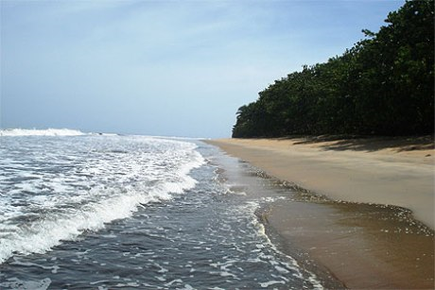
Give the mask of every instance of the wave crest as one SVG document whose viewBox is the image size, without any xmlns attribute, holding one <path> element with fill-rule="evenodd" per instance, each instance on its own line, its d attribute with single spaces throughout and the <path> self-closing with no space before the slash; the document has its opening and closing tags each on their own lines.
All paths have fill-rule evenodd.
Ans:
<svg viewBox="0 0 435 290">
<path fill-rule="evenodd" d="M 47 129 L 27 129 L 16 128 L 12 129 L 1 129 L 0 132 L 0 136 L 76 136 L 85 135 L 87 134 L 78 130 L 70 129 L 55 129 L 51 128 Z"/>
</svg>

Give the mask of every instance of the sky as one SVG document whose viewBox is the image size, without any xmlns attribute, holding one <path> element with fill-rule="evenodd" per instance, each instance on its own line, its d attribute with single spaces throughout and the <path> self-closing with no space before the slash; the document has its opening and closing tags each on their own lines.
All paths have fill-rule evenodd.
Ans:
<svg viewBox="0 0 435 290">
<path fill-rule="evenodd" d="M 90 132 L 97 132 L 207 138 L 230 137 L 238 108 L 257 99 L 260 91 L 290 73 L 301 70 L 302 66 L 325 62 L 331 57 L 339 55 L 363 38 L 362 29 L 378 31 L 390 11 L 396 10 L 404 4 L 403 0 L 176 0 L 28 0 L 0 0 L 1 25 L 0 36 L 0 128 L 67 128 Z"/>
</svg>

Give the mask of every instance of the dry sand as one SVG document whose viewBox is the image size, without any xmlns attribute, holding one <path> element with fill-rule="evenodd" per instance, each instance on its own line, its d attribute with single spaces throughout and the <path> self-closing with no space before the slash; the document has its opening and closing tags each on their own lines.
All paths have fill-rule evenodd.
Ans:
<svg viewBox="0 0 435 290">
<path fill-rule="evenodd" d="M 434 214 L 434 170 L 435 152 L 432 138 L 408 139 L 361 139 L 337 140 L 305 138 L 294 138 L 292 139 L 225 139 L 209 141 L 232 155 L 242 159 L 280 179 L 292 182 L 302 187 L 336 200 L 393 205 L 411 209 L 415 217 L 433 229 L 435 225 Z"/>
<path fill-rule="evenodd" d="M 394 139 L 338 139 L 328 138 L 256 139 L 235 139 L 213 140 L 208 142 L 218 146 L 231 155 L 247 161 L 271 175 L 317 193 L 322 194 L 335 201 L 328 200 L 309 202 L 302 200 L 282 200 L 273 204 L 265 220 L 283 238 L 288 248 L 297 248 L 319 264 L 327 269 L 348 287 L 352 289 L 434 289 L 434 151 L 432 138 Z M 392 205 L 410 209 L 419 222 L 414 220 L 409 210 L 384 205 Z"/>
</svg>

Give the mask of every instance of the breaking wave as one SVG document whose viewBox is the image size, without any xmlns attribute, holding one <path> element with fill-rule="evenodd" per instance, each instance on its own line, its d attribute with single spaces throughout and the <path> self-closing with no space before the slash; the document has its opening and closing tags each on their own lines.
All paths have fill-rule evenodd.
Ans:
<svg viewBox="0 0 435 290">
<path fill-rule="evenodd" d="M 24 129 L 17 128 L 13 129 L 0 129 L 0 136 L 76 136 L 85 135 L 87 134 L 78 130 L 68 129 L 55 129 L 51 128 L 47 129 L 40 130 L 42 129 Z"/>
<path fill-rule="evenodd" d="M 135 136 L 102 136 L 88 135 L 83 138 L 41 139 L 36 142 L 28 142 L 27 137 L 6 139 L 0 143 L 0 168 L 4 169 L 0 173 L 0 264 L 15 254 L 43 253 L 66 240 L 73 240 L 86 231 L 97 231 L 113 220 L 130 217 L 139 207 L 143 207 L 152 202 L 160 202 L 172 199 L 174 194 L 179 194 L 194 187 L 197 181 L 188 175 L 192 169 L 201 166 L 204 162 L 203 157 L 195 150 L 196 145 L 192 143 Z M 62 134 L 73 133 L 79 134 L 79 131 L 61 131 Z"/>
</svg>

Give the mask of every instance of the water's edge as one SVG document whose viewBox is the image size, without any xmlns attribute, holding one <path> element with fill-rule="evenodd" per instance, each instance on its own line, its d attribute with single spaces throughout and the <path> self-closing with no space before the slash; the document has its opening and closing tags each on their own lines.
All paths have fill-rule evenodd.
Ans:
<svg viewBox="0 0 435 290">
<path fill-rule="evenodd" d="M 227 183 L 230 189 L 235 192 L 243 192 L 247 194 L 259 197 L 266 201 L 259 206 L 255 212 L 258 222 L 263 225 L 265 234 L 276 251 L 281 254 L 296 260 L 297 265 L 313 275 L 318 284 L 319 288 L 332 289 L 346 289 L 345 284 L 336 277 L 328 268 L 312 259 L 308 253 L 304 249 L 293 244 L 287 240 L 269 221 L 269 216 L 275 205 L 278 204 L 284 200 L 293 199 L 304 202 L 308 202 L 312 200 L 324 200 L 325 196 L 319 196 L 295 185 L 290 184 L 268 175 L 263 171 L 244 161 L 228 155 L 223 151 L 219 149 L 222 155 L 215 156 L 212 162 L 220 168 L 218 173 L 220 179 Z"/>
<path fill-rule="evenodd" d="M 257 217 L 265 227 L 265 231 L 272 243 L 282 252 L 296 259 L 301 267 L 315 274 L 325 288 L 407 288 L 411 287 L 430 288 L 434 281 L 433 261 L 434 255 L 434 231 L 414 218 L 410 210 L 394 206 L 336 201 L 289 183 L 267 175 L 266 173 L 244 161 L 239 160 L 236 167 L 247 175 L 262 180 L 262 185 L 250 185 L 252 192 L 269 190 L 281 193 L 281 198 L 272 200 L 257 211 Z M 242 175 L 232 179 L 247 183 L 257 183 Z M 237 176 L 234 172 L 227 174 Z"/>
</svg>

